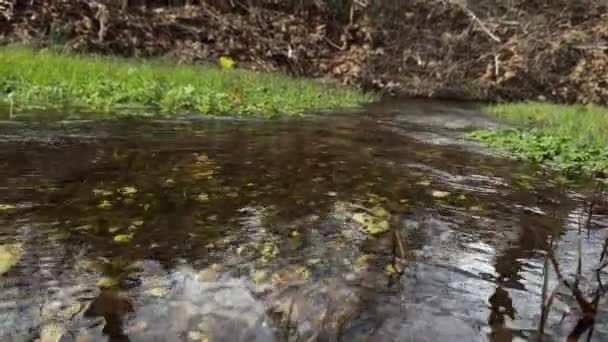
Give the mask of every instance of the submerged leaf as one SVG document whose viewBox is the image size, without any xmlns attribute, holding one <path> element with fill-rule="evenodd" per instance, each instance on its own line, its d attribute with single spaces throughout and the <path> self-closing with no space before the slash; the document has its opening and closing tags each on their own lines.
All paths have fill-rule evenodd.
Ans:
<svg viewBox="0 0 608 342">
<path fill-rule="evenodd" d="M 126 196 L 130 196 L 135 195 L 138 191 L 135 187 L 131 186 L 127 186 L 120 189 L 119 192 L 120 193 Z"/>
<path fill-rule="evenodd" d="M 18 262 L 21 256 L 22 252 L 22 247 L 20 243 L 16 243 L 14 244 L 10 244 L 0 245 L 0 275 L 5 273 Z"/>
<path fill-rule="evenodd" d="M 105 200 L 101 202 L 97 205 L 98 208 L 103 209 L 111 209 L 113 205 L 112 204 L 112 203 L 107 200 Z"/>
<path fill-rule="evenodd" d="M 169 291 L 167 288 L 159 287 L 158 287 L 147 290 L 145 293 L 153 297 L 162 297 L 166 295 Z"/>
<path fill-rule="evenodd" d="M 98 280 L 97 285 L 100 288 L 110 288 L 115 286 L 119 283 L 118 282 L 115 278 L 107 277 L 102 277 L 102 278 Z"/>
<path fill-rule="evenodd" d="M 109 196 L 113 194 L 113 192 L 111 191 L 100 189 L 95 189 L 94 188 L 93 193 L 96 196 L 105 197 Z"/>
<path fill-rule="evenodd" d="M 195 200 L 198 202 L 202 203 L 210 201 L 209 200 L 209 195 L 205 193 L 202 193 L 197 196 L 196 196 Z"/>
<path fill-rule="evenodd" d="M 266 281 L 269 277 L 268 272 L 264 270 L 255 270 L 251 272 L 251 278 L 254 283 L 262 283 Z"/>
<path fill-rule="evenodd" d="M 450 192 L 435 190 L 432 193 L 433 198 L 442 199 L 446 198 L 450 196 Z"/>
<path fill-rule="evenodd" d="M 42 327 L 40 334 L 40 342 L 59 342 L 62 338 L 63 335 L 67 332 L 65 328 L 56 324 L 49 324 Z"/>
<path fill-rule="evenodd" d="M 4 211 L 11 210 L 17 208 L 13 205 L 9 204 L 0 204 L 0 211 Z"/>
<path fill-rule="evenodd" d="M 389 230 L 389 226 L 388 222 L 385 218 L 387 214 L 383 207 L 378 209 L 372 209 L 372 213 L 378 214 L 375 216 L 365 213 L 355 213 L 352 217 L 353 220 L 361 225 L 362 230 L 371 235 L 376 235 L 380 234 Z"/>
<path fill-rule="evenodd" d="M 387 264 L 385 268 L 385 273 L 389 276 L 393 276 L 398 274 L 401 273 L 401 270 L 399 266 L 397 265 L 391 264 Z"/>
<path fill-rule="evenodd" d="M 266 242 L 263 247 L 262 254 L 263 257 L 267 259 L 275 257 L 279 253 L 279 249 L 275 242 Z"/>
<path fill-rule="evenodd" d="M 120 234 L 115 236 L 113 240 L 118 243 L 126 243 L 130 242 L 133 238 L 133 233 L 129 233 L 131 234 Z"/>
</svg>

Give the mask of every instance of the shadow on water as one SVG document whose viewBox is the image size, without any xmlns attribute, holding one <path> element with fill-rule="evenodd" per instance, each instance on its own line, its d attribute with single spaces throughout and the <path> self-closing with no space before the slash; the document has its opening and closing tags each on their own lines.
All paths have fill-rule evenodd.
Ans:
<svg viewBox="0 0 608 342">
<path fill-rule="evenodd" d="M 523 163 L 500 158 L 461 138 L 464 130 L 497 124 L 474 113 L 476 109 L 438 102 L 402 102 L 371 106 L 361 113 L 276 121 L 184 120 L 119 120 L 26 124 L 14 123 L 0 126 L 0 330 L 1 340 L 86 341 L 512 341 L 535 339 L 541 312 L 544 256 L 551 240 L 560 240 L 559 258 L 563 273 L 576 271 L 578 243 L 577 225 L 590 191 L 588 182 L 566 183 L 560 177 Z M 546 339 L 556 341 L 568 336 L 581 317 L 567 290 L 557 295 L 545 327 Z M 592 270 L 607 236 L 605 199 L 597 203 L 593 221 L 582 245 L 584 265 Z M 591 341 L 608 339 L 605 313 L 600 307 Z M 593 286 L 593 271 L 582 274 L 584 286 Z"/>
</svg>

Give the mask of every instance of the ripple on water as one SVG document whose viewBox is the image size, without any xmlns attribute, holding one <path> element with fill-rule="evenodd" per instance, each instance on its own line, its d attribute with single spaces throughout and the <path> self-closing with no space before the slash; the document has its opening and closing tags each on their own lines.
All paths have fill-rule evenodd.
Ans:
<svg viewBox="0 0 608 342">
<path fill-rule="evenodd" d="M 479 120 L 465 111 L 451 113 L 448 106 L 416 106 L 409 112 L 378 112 L 278 121 L 127 121 L 0 127 L 0 227 L 0 244 L 20 243 L 22 254 L 0 278 L 0 337 L 4 340 L 67 337 L 92 341 L 117 340 L 146 341 L 277 341 L 345 340 L 354 341 L 481 341 L 489 334 L 525 339 L 533 335 L 539 322 L 544 255 L 557 228 L 560 234 L 559 261 L 569 275 L 576 267 L 579 238 L 577 221 L 585 212 L 586 189 L 549 182 L 552 175 L 524 164 L 482 153 L 460 142 L 462 131 Z M 567 335 L 580 316 L 566 291 L 558 295 L 546 331 L 556 339 Z M 606 239 L 606 204 L 599 202 L 589 235 L 581 240 L 585 266 L 598 259 L 601 243 Z M 607 337 L 605 322 L 597 325 L 594 340 L 601 341 Z M 587 271 L 581 283 L 591 288 L 594 277 Z M 568 313 L 565 323 L 559 323 L 564 313 Z M 432 116 L 418 115 L 429 109 Z M 443 142 L 429 145 L 428 139 Z"/>
</svg>

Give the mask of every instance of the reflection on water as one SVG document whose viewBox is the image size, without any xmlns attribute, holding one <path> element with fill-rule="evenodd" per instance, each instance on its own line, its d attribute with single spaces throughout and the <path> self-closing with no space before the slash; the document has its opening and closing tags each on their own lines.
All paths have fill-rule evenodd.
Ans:
<svg viewBox="0 0 608 342">
<path fill-rule="evenodd" d="M 559 179 L 516 161 L 497 158 L 459 139 L 460 130 L 475 124 L 487 124 L 463 109 L 414 103 L 406 106 L 370 108 L 366 115 L 353 114 L 285 121 L 138 121 L 59 123 L 39 125 L 13 124 L 0 127 L 0 287 L 0 336 L 2 340 L 83 341 L 476 341 L 524 341 L 536 333 L 540 315 L 544 253 L 553 234 L 560 239 L 560 261 L 569 273 L 576 267 L 577 220 L 583 212 L 584 184 L 564 186 Z M 558 341 L 577 323 L 576 307 L 564 291 L 554 306 L 545 332 Z M 589 266 L 599 257 L 601 242 L 607 237 L 601 202 L 593 226 L 584 242 L 585 261 Z M 608 339 L 608 326 L 596 324 L 592 341 Z"/>
</svg>

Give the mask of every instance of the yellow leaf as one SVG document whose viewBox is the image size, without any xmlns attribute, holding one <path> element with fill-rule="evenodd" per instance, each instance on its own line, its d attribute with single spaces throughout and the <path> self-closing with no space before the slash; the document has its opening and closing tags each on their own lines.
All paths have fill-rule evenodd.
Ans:
<svg viewBox="0 0 608 342">
<path fill-rule="evenodd" d="M 66 329 L 59 325 L 55 324 L 50 324 L 42 327 L 40 334 L 40 339 L 39 337 L 40 342 L 59 342 L 62 338 L 63 335 L 67 332 Z"/>
<path fill-rule="evenodd" d="M 269 275 L 267 271 L 263 270 L 255 270 L 251 272 L 251 277 L 254 283 L 261 283 L 266 281 L 269 277 Z"/>
<path fill-rule="evenodd" d="M 432 193 L 432 196 L 435 198 L 441 199 L 446 198 L 450 196 L 450 193 L 448 192 L 436 190 L 435 189 Z"/>
<path fill-rule="evenodd" d="M 158 288 L 153 288 L 146 291 L 146 295 L 147 294 L 153 297 L 162 297 L 166 295 L 169 291 L 168 289 L 160 287 L 156 287 Z"/>
<path fill-rule="evenodd" d="M 99 189 L 94 189 L 93 192 L 94 195 L 97 196 L 106 197 L 112 195 L 113 192 L 107 190 Z"/>
<path fill-rule="evenodd" d="M 361 225 L 362 230 L 371 235 L 376 235 L 380 234 L 389 230 L 389 225 L 387 220 L 383 217 L 386 213 L 385 209 L 379 208 L 381 209 L 371 210 L 376 214 L 381 217 L 375 217 L 366 213 L 355 213 L 352 217 L 353 220 Z"/>
<path fill-rule="evenodd" d="M 108 277 L 103 277 L 97 282 L 97 286 L 101 288 L 108 288 L 116 286 L 118 283 L 116 279 Z"/>
<path fill-rule="evenodd" d="M 387 264 L 385 268 L 385 273 L 389 276 L 393 276 L 401 272 L 401 270 L 399 266 L 398 265 L 388 264 Z"/>
<path fill-rule="evenodd" d="M 101 209 L 108 209 L 112 208 L 112 203 L 106 200 L 100 202 L 97 207 Z"/>
<path fill-rule="evenodd" d="M 130 196 L 135 194 L 137 193 L 137 189 L 135 187 L 131 186 L 126 186 L 119 190 L 120 193 L 126 196 Z"/>
<path fill-rule="evenodd" d="M 22 252 L 21 243 L 12 244 L 0 245 L 0 276 L 6 272 L 19 261 Z"/>
<path fill-rule="evenodd" d="M 209 199 L 209 195 L 205 193 L 202 193 L 197 196 L 196 196 L 195 200 L 202 203 L 207 202 Z"/>
<path fill-rule="evenodd" d="M 275 243 L 271 242 L 266 242 L 263 247 L 262 254 L 263 258 L 271 258 L 276 256 L 279 252 L 278 246 Z"/>
<path fill-rule="evenodd" d="M 130 242 L 133 238 L 133 233 L 129 234 L 120 234 L 115 236 L 113 240 L 118 243 L 126 243 Z"/>
<path fill-rule="evenodd" d="M 221 56 L 218 60 L 218 64 L 221 69 L 230 69 L 234 68 L 235 64 L 235 62 L 231 57 L 225 56 Z"/>
<path fill-rule="evenodd" d="M 15 206 L 10 204 L 0 204 L 0 211 L 3 211 L 15 209 Z"/>
</svg>

